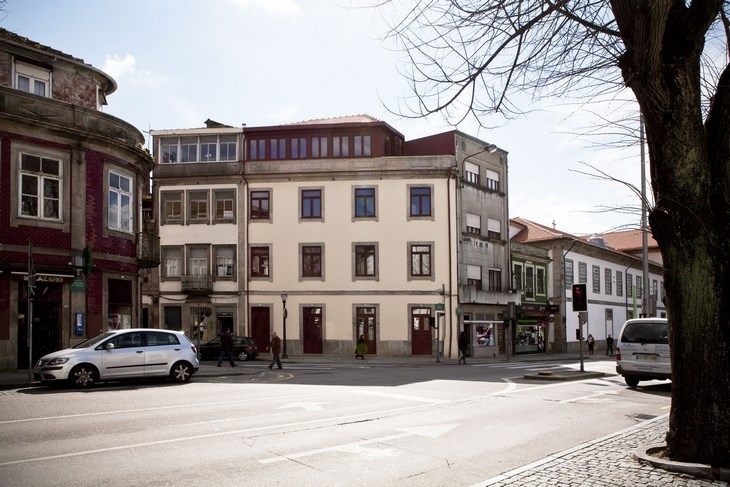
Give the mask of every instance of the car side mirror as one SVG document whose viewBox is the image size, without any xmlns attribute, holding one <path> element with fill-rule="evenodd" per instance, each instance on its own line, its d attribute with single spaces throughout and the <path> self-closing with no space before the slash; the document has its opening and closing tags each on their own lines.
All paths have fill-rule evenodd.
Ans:
<svg viewBox="0 0 730 487">
<path fill-rule="evenodd" d="M 105 345 L 105 349 L 108 350 L 113 350 L 115 348 L 114 344 L 110 342 Z"/>
</svg>

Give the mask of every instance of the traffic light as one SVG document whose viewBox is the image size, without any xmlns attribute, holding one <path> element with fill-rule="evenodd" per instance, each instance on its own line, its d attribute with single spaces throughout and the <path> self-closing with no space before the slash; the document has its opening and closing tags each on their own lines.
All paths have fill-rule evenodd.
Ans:
<svg viewBox="0 0 730 487">
<path fill-rule="evenodd" d="M 587 295 L 586 284 L 585 283 L 581 284 L 572 284 L 572 303 L 573 311 L 579 312 L 580 311 L 587 311 Z"/>
</svg>

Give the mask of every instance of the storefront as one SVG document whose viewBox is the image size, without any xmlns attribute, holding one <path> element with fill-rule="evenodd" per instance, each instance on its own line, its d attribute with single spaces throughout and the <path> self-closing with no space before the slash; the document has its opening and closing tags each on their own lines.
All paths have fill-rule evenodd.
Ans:
<svg viewBox="0 0 730 487">
<path fill-rule="evenodd" d="M 515 354 L 528 354 L 545 353 L 546 349 L 546 342 L 549 325 L 552 319 L 552 313 L 556 312 L 557 305 L 537 304 L 524 303 L 517 307 L 517 317 L 515 331 Z"/>
</svg>

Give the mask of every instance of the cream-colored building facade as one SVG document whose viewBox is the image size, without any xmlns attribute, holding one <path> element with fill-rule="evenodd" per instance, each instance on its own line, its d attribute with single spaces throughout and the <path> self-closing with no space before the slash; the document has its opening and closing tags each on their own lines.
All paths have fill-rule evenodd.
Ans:
<svg viewBox="0 0 730 487">
<path fill-rule="evenodd" d="M 235 335 L 252 336 L 263 350 L 274 330 L 284 339 L 286 354 L 352 355 L 359 335 L 364 337 L 370 354 L 399 355 L 457 356 L 456 337 L 463 328 L 470 332 L 472 356 L 505 353 L 503 321 L 505 310 L 515 294 L 510 291 L 506 152 L 455 131 L 410 142 L 388 124 L 363 115 L 269 127 L 228 127 L 210 121 L 205 129 L 153 130 L 155 166 L 153 202 L 159 223 L 161 258 L 160 274 L 149 279 L 144 303 L 163 328 L 180 328 L 205 340 L 230 327 Z M 488 328 L 493 342 L 484 340 Z"/>
</svg>

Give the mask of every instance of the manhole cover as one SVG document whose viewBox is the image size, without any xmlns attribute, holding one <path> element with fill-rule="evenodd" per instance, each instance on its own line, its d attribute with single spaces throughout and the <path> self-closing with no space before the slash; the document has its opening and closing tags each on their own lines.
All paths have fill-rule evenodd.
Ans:
<svg viewBox="0 0 730 487">
<path fill-rule="evenodd" d="M 636 418 L 634 419 L 644 420 L 648 420 L 653 419 L 657 417 L 656 415 L 644 414 L 638 414 L 634 416 Z"/>
</svg>

